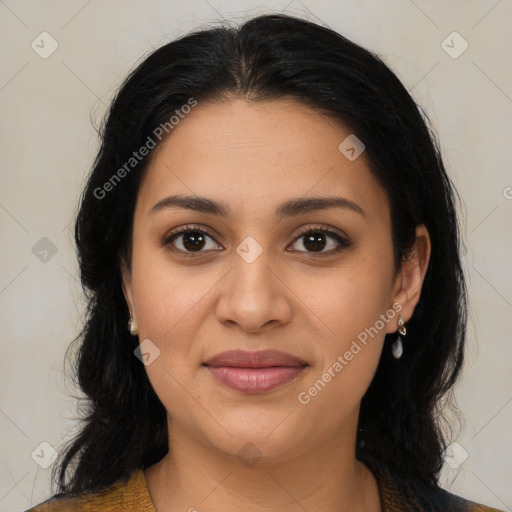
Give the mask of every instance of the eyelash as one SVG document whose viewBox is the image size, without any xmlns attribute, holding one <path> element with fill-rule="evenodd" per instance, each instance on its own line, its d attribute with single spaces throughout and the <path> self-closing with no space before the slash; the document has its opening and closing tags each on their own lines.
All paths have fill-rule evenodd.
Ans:
<svg viewBox="0 0 512 512">
<path fill-rule="evenodd" d="M 338 247 L 329 251 L 316 252 L 302 251 L 297 252 L 308 254 L 308 257 L 324 257 L 333 255 L 350 246 L 350 242 L 345 238 L 324 226 L 317 228 L 303 228 L 294 239 L 293 244 L 301 238 L 307 235 L 321 233 L 332 238 L 338 243 Z M 192 257 L 192 258 L 201 256 L 205 251 L 192 252 L 174 248 L 171 248 L 172 243 L 178 236 L 189 232 L 200 233 L 214 240 L 214 237 L 197 225 L 187 225 L 181 227 L 166 235 L 162 240 L 162 244 L 167 247 L 173 252 L 179 252 L 188 257 Z"/>
</svg>

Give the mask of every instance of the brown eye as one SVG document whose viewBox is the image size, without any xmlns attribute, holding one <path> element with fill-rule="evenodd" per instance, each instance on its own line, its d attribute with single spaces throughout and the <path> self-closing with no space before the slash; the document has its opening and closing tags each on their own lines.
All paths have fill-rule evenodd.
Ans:
<svg viewBox="0 0 512 512">
<path fill-rule="evenodd" d="M 172 251 L 192 255 L 195 253 L 200 254 L 208 251 L 209 250 L 216 250 L 220 247 L 209 234 L 200 229 L 188 226 L 185 226 L 166 236 L 163 241 L 163 245 L 167 246 Z"/>
<path fill-rule="evenodd" d="M 182 238 L 182 244 L 185 249 L 189 251 L 199 251 L 205 246 L 205 242 L 206 238 L 204 234 L 200 232 L 194 231 L 189 231 L 181 234 Z"/>
<path fill-rule="evenodd" d="M 330 230 L 317 228 L 318 229 L 310 229 L 300 234 L 296 239 L 294 243 L 299 243 L 299 252 L 316 253 L 323 256 L 335 253 L 350 245 L 348 241 L 335 232 Z M 305 248 L 304 251 L 300 249 L 301 246 Z"/>
</svg>

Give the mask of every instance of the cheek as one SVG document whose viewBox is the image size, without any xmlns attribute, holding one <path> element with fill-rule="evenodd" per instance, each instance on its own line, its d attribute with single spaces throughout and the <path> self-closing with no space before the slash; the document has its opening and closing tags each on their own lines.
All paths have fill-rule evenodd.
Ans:
<svg viewBox="0 0 512 512">
<path fill-rule="evenodd" d="M 375 261 L 364 265 L 350 265 L 321 274 L 316 274 L 314 278 L 306 277 L 294 281 L 294 290 L 303 300 L 304 304 L 311 313 L 311 317 L 321 330 L 323 338 L 327 346 L 338 352 L 349 348 L 351 342 L 367 329 L 371 329 L 377 322 L 377 329 L 384 337 L 385 330 L 380 319 L 380 315 L 385 314 L 390 309 L 391 271 Z"/>
<path fill-rule="evenodd" d="M 391 317 L 395 310 L 387 310 L 386 296 L 374 282 L 361 280 L 359 285 L 333 289 L 329 292 L 328 301 L 320 297 L 320 291 L 309 296 L 311 307 L 322 312 L 323 334 L 315 340 L 316 347 L 317 363 L 299 390 L 298 402 L 311 410 L 307 412 L 312 418 L 319 414 L 324 416 L 327 424 L 332 425 L 341 423 L 351 411 L 355 411 L 372 380 L 380 360 L 387 324 L 393 321 Z M 385 322 L 381 315 L 389 319 Z"/>
<path fill-rule="evenodd" d="M 303 399 L 301 403 L 310 402 L 315 404 L 335 407 L 341 415 L 347 410 L 357 406 L 369 385 L 378 365 L 387 327 L 396 323 L 396 312 L 390 305 L 390 274 L 385 267 L 374 259 L 371 264 L 342 268 L 337 272 L 316 281 L 313 287 L 309 281 L 302 283 L 303 288 L 300 293 L 307 298 L 305 302 L 309 310 L 315 312 L 311 319 L 320 318 L 319 326 L 322 334 L 316 339 L 318 362 L 302 387 Z"/>
<path fill-rule="evenodd" d="M 215 276 L 201 271 L 200 267 L 179 268 L 170 264 L 170 258 L 165 254 L 165 250 L 145 247 L 134 253 L 133 266 L 134 299 L 138 317 L 139 331 L 143 336 L 163 342 L 169 339 L 178 339 L 174 331 L 183 332 L 184 327 L 190 324 L 190 318 L 200 310 L 201 301 L 216 283 Z"/>
</svg>

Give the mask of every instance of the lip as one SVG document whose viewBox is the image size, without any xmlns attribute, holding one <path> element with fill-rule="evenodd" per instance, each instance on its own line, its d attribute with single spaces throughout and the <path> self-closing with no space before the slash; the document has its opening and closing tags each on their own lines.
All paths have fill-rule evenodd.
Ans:
<svg viewBox="0 0 512 512">
<path fill-rule="evenodd" d="M 308 366 L 306 362 L 290 354 L 274 350 L 269 350 L 254 352 L 236 350 L 221 353 L 206 361 L 204 365 L 212 376 L 220 383 L 235 390 L 247 393 L 260 393 L 272 390 L 294 379 Z"/>
</svg>

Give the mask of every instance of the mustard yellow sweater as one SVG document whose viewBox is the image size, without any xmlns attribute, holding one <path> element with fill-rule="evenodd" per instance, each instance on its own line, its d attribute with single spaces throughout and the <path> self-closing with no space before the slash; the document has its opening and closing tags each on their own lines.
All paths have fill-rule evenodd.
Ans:
<svg viewBox="0 0 512 512">
<path fill-rule="evenodd" d="M 151 499 L 143 470 L 139 469 L 132 472 L 126 480 L 120 480 L 106 487 L 102 490 L 83 494 L 77 497 L 70 498 L 65 495 L 57 495 L 25 512 L 99 512 L 103 511 L 114 512 L 157 512 Z M 383 512 L 501 512 L 496 509 L 473 503 L 456 496 L 437 487 L 427 489 L 419 487 L 413 489 L 410 484 L 405 485 L 396 480 L 376 473 Z"/>
</svg>

